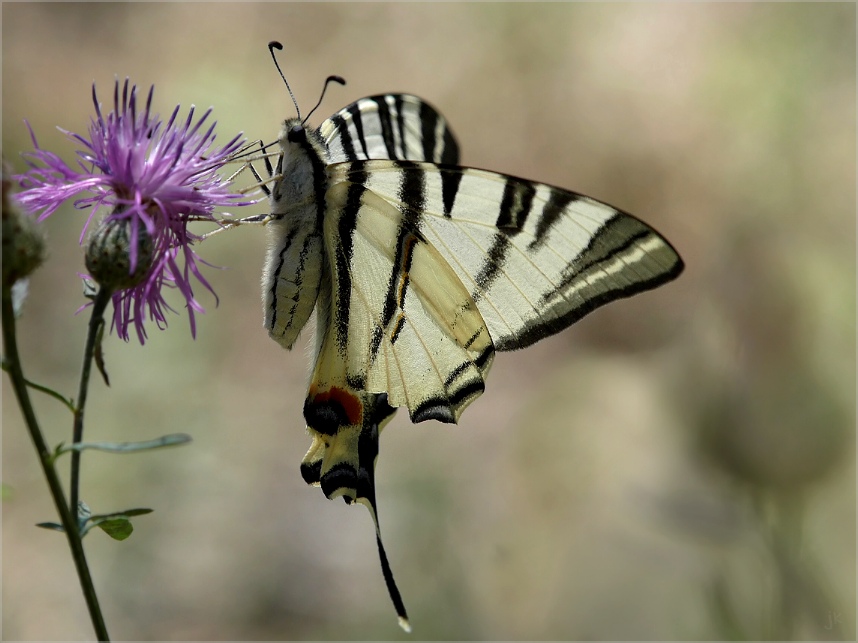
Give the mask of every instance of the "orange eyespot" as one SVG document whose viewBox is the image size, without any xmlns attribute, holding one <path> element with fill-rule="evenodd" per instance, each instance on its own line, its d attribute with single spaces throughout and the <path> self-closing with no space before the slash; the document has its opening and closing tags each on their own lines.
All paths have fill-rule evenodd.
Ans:
<svg viewBox="0 0 858 643">
<path fill-rule="evenodd" d="M 360 426 L 362 422 L 363 412 L 363 405 L 359 397 L 355 395 L 348 390 L 334 386 L 327 391 L 317 392 L 314 386 L 311 386 L 309 392 L 307 400 L 309 406 L 318 407 L 336 407 L 337 415 L 343 415 L 347 424 L 352 425 Z"/>
</svg>

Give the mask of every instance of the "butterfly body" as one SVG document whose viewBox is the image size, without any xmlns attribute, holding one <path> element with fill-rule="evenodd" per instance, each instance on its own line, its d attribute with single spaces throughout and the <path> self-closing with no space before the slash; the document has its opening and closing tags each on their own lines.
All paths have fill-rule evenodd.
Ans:
<svg viewBox="0 0 858 643">
<path fill-rule="evenodd" d="M 271 191 L 270 246 L 263 280 L 265 324 L 273 340 L 290 349 L 316 308 L 315 361 L 303 412 L 313 442 L 300 470 L 309 484 L 318 484 L 329 498 L 340 496 L 366 505 L 374 518 L 384 577 L 403 624 L 408 623 L 380 541 L 374 487 L 374 470 L 380 432 L 399 406 L 407 407 L 412 421 L 457 422 L 465 408 L 482 393 L 495 351 L 522 348 L 563 329 L 601 305 L 655 287 L 678 276 L 683 264 L 669 243 L 643 222 L 609 205 L 566 190 L 502 174 L 458 166 L 458 146 L 443 117 L 424 100 L 400 93 L 363 98 L 341 110 L 313 131 L 296 118 L 285 121 L 279 139 L 281 150 Z"/>
<path fill-rule="evenodd" d="M 265 298 L 265 324 L 272 338 L 286 348 L 291 348 L 315 307 L 322 281 L 325 255 L 321 226 L 325 210 L 325 161 L 327 153 L 318 134 L 303 127 L 298 119 L 288 119 L 284 124 L 279 139 L 281 150 L 277 171 L 282 178 L 274 183 L 270 198 L 272 207 L 268 230 L 270 243 L 263 279 L 263 291 Z"/>
</svg>

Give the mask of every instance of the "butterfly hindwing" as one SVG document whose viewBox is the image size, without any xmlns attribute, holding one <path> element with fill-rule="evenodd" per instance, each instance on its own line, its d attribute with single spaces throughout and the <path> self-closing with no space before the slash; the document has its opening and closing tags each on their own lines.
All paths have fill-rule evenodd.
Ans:
<svg viewBox="0 0 858 643">
<path fill-rule="evenodd" d="M 323 250 L 321 233 L 312 225 L 302 226 L 285 217 L 269 223 L 269 233 L 273 240 L 270 244 L 264 285 L 265 305 L 265 325 L 271 337 L 286 348 L 292 347 L 302 329 L 308 321 L 317 300 L 322 272 Z"/>
<path fill-rule="evenodd" d="M 329 212 L 324 229 L 334 282 L 340 286 L 334 299 L 332 333 L 337 339 L 327 345 L 337 354 L 320 354 L 319 360 L 335 359 L 346 362 L 347 381 L 365 391 L 386 393 L 391 406 L 408 406 L 413 421 L 433 419 L 454 423 L 467 403 L 483 391 L 483 375 L 488 371 L 494 351 L 489 333 L 473 299 L 450 266 L 420 232 L 418 213 L 407 214 L 357 183 L 337 182 L 328 191 Z"/>
<path fill-rule="evenodd" d="M 269 242 L 268 254 L 262 281 L 265 317 L 264 322 L 271 338 L 286 348 L 291 348 L 315 307 L 324 276 L 324 252 L 322 240 L 321 222 L 325 212 L 324 193 L 326 182 L 325 148 L 321 137 L 315 132 L 304 129 L 295 118 L 284 122 L 279 138 L 282 151 L 274 171 L 282 177 L 274 183 L 270 196 L 271 212 L 267 227 Z"/>
<path fill-rule="evenodd" d="M 385 94 L 363 98 L 342 109 L 322 124 L 319 131 L 328 149 L 330 163 L 375 159 L 392 159 L 454 164 L 458 163 L 459 152 L 457 142 L 448 127 L 444 118 L 427 102 L 415 96 L 406 94 Z"/>
</svg>

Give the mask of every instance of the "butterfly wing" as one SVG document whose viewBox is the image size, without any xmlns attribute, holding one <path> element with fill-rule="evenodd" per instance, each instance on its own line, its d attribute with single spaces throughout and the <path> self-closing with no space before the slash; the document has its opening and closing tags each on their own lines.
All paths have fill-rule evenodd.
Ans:
<svg viewBox="0 0 858 643">
<path fill-rule="evenodd" d="M 376 262 L 362 267 L 367 270 L 355 271 L 342 258 L 351 250 L 335 241 L 342 236 L 335 230 L 348 226 L 342 212 L 346 211 L 347 186 L 337 186 L 326 194 L 327 208 L 324 220 L 334 242 L 326 248 L 331 270 L 324 272 L 317 311 L 317 356 L 305 410 L 309 430 L 317 438 L 304 460 L 302 470 L 308 483 L 321 484 L 328 496 L 342 495 L 347 498 L 355 498 L 357 492 L 351 482 L 332 489 L 324 478 L 335 469 L 351 469 L 356 477 L 370 464 L 360 462 L 355 449 L 331 448 L 339 433 L 350 433 L 345 427 L 355 427 L 382 416 L 386 422 L 391 414 L 376 412 L 378 391 L 367 391 L 364 381 L 347 377 L 345 366 L 348 362 L 359 363 L 360 355 L 353 355 L 351 359 L 336 352 L 348 342 L 332 340 L 332 315 L 342 327 L 353 321 L 356 335 L 370 328 L 375 311 L 367 310 L 366 305 L 375 295 L 376 285 L 367 283 L 367 278 L 389 272 L 390 259 L 379 267 L 387 240 L 376 244 L 381 253 L 367 255 Z M 387 94 L 363 98 L 342 109 L 322 124 L 318 132 L 328 152 L 328 165 L 372 158 L 457 163 L 458 145 L 444 118 L 427 102 L 409 94 Z M 363 307 L 352 316 L 350 311 L 352 272 L 362 275 L 363 288 L 354 299 L 354 305 Z M 383 211 L 398 218 L 396 213 L 382 203 Z M 320 435 L 325 435 L 326 448 L 321 448 Z M 362 343 L 352 341 L 353 353 Z M 350 233 L 341 237 L 346 242 L 352 238 Z M 386 397 L 381 408 L 388 408 Z"/>
<path fill-rule="evenodd" d="M 386 393 L 391 406 L 408 406 L 413 422 L 432 418 L 454 423 L 467 403 L 484 390 L 483 377 L 492 362 L 494 351 L 489 333 L 472 297 L 448 263 L 420 232 L 418 212 L 404 212 L 358 183 L 343 181 L 329 189 L 328 200 L 332 207 L 323 227 L 336 291 L 333 297 L 332 322 L 321 349 L 312 381 L 323 391 L 345 386 L 375 393 Z"/>
<path fill-rule="evenodd" d="M 331 166 L 329 195 L 339 216 L 326 223 L 323 235 L 338 289 L 333 295 L 331 339 L 319 357 L 343 363 L 340 379 L 371 392 L 386 392 L 390 406 L 407 406 L 414 422 L 430 418 L 455 422 L 464 408 L 483 391 L 482 380 L 494 351 L 521 348 L 559 331 L 603 304 L 655 287 L 677 276 L 684 266 L 674 249 L 654 229 L 616 208 L 572 192 L 492 172 L 424 163 L 388 161 L 362 161 Z"/>
<path fill-rule="evenodd" d="M 363 98 L 342 109 L 322 124 L 319 131 L 329 151 L 329 163 L 349 162 L 359 160 L 382 159 L 420 161 L 450 164 L 458 164 L 459 154 L 458 145 L 443 116 L 431 105 L 418 97 L 407 94 L 385 94 Z"/>
<path fill-rule="evenodd" d="M 332 326 L 333 318 L 351 317 L 356 323 L 352 347 L 362 345 L 356 338 L 371 327 L 377 312 L 367 306 L 375 300 L 376 288 L 367 279 L 385 272 L 392 258 L 384 258 L 390 251 L 386 242 L 380 242 L 376 233 L 374 251 L 371 236 L 366 248 L 375 259 L 375 273 L 367 263 L 365 272 L 357 271 L 358 279 L 352 279 L 353 270 L 343 259 L 344 247 L 333 245 L 328 250 L 330 270 L 323 270 L 317 306 L 317 355 L 304 413 L 313 442 L 301 465 L 302 475 L 307 483 L 319 485 L 328 498 L 341 496 L 348 502 L 358 502 L 368 507 L 375 523 L 377 543 L 384 579 L 403 628 L 409 630 L 405 608 L 393 578 L 381 540 L 375 494 L 374 471 L 380 432 L 396 411 L 385 392 L 367 390 L 365 383 L 349 378 L 346 369 L 349 358 L 340 354 L 340 346 Z M 458 163 L 458 146 L 443 117 L 429 104 L 414 96 L 403 94 L 390 94 L 364 98 L 348 106 L 323 123 L 317 132 L 327 149 L 327 163 L 332 164 L 370 159 L 391 159 Z M 343 226 L 348 186 L 342 185 L 328 191 L 324 226 L 332 230 Z M 384 203 L 380 214 L 398 215 Z M 357 283 L 356 298 L 351 296 L 351 283 Z M 348 312 L 354 303 L 355 313 Z"/>
</svg>

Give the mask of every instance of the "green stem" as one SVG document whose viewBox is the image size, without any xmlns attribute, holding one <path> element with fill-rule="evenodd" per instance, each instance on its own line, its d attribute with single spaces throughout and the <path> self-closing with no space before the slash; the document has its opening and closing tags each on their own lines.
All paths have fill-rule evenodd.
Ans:
<svg viewBox="0 0 858 643">
<path fill-rule="evenodd" d="M 81 443 L 83 436 L 84 416 L 93 357 L 100 328 L 104 322 L 103 313 L 111 299 L 111 292 L 102 288 L 98 292 L 94 300 L 88 330 L 75 413 L 73 431 L 73 444 Z M 69 506 L 74 515 L 78 516 L 81 451 L 74 450 L 71 457 L 70 496 Z"/>
<path fill-rule="evenodd" d="M 62 486 L 53 464 L 52 455 L 41 433 L 29 395 L 19 356 L 16 337 L 16 326 L 10 286 L 2 284 L 2 319 L 4 350 L 7 360 L 10 379 L 32 440 L 37 451 L 42 468 L 67 538 L 84 596 L 95 631 L 100 641 L 110 641 L 87 563 L 78 527 L 77 511 L 72 512 L 66 503 Z"/>
</svg>

